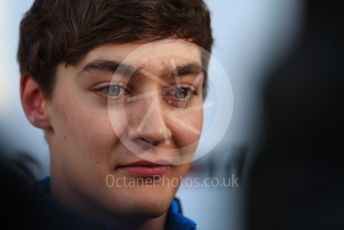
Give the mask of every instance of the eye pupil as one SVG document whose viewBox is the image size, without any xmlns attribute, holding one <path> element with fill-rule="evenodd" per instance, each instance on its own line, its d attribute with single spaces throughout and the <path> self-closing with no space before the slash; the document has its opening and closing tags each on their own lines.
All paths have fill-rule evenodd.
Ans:
<svg viewBox="0 0 344 230">
<path fill-rule="evenodd" d="M 114 97 L 119 95 L 120 93 L 121 88 L 117 85 L 110 85 L 108 91 L 108 95 Z"/>
<path fill-rule="evenodd" d="M 186 88 L 177 88 L 175 92 L 175 97 L 179 99 L 182 99 L 187 97 L 188 93 L 188 89 Z"/>
</svg>

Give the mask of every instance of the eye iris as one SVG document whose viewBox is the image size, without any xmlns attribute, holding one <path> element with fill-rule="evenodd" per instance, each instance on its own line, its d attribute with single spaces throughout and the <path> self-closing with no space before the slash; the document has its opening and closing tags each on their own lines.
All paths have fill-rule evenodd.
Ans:
<svg viewBox="0 0 344 230">
<path fill-rule="evenodd" d="M 113 86 L 109 86 L 108 93 L 108 95 L 114 97 L 119 95 L 120 93 L 121 88 L 117 85 L 111 85 Z"/>
<path fill-rule="evenodd" d="M 179 99 L 183 99 L 187 97 L 188 93 L 188 89 L 186 88 L 180 88 L 176 89 L 175 93 L 175 97 Z"/>
</svg>

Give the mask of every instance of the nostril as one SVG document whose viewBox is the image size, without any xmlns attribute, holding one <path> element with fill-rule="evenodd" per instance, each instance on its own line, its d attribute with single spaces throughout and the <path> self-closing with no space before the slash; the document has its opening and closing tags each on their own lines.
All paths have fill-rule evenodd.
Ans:
<svg viewBox="0 0 344 230">
<path fill-rule="evenodd" d="M 151 143 L 153 146 L 157 146 L 161 144 L 162 143 L 164 142 L 162 141 L 156 140 Z"/>
<path fill-rule="evenodd" d="M 164 142 L 164 140 L 156 140 L 158 139 L 154 140 L 150 140 L 142 137 L 140 137 L 140 140 L 143 142 L 147 143 L 152 146 L 158 146 Z"/>
</svg>

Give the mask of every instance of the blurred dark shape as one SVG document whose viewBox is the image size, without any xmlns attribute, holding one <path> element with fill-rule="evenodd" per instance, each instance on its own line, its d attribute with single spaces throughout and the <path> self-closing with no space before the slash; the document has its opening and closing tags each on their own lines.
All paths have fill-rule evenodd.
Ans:
<svg viewBox="0 0 344 230">
<path fill-rule="evenodd" d="M 249 174 L 249 186 L 246 198 L 247 204 L 248 229 L 253 230 L 262 229 L 266 230 L 271 229 L 303 229 L 344 229 L 344 162 L 343 158 L 344 152 L 343 142 L 344 124 L 344 64 L 344 51 L 343 47 L 344 37 L 344 9 L 342 1 L 312 1 L 305 2 L 305 9 L 304 28 L 295 47 L 283 61 L 270 73 L 264 90 L 265 122 L 265 128 L 266 138 L 262 149 L 255 159 Z"/>
<path fill-rule="evenodd" d="M 1 217 L 0 229 L 25 229 L 26 224 L 30 219 L 30 214 L 33 206 L 32 191 L 32 187 L 35 181 L 35 179 L 29 168 L 26 167 L 28 160 L 31 164 L 36 162 L 29 154 L 23 153 L 15 153 L 15 158 L 6 153 L 5 147 L 0 150 L 0 182 L 1 180 L 0 193 Z"/>
</svg>

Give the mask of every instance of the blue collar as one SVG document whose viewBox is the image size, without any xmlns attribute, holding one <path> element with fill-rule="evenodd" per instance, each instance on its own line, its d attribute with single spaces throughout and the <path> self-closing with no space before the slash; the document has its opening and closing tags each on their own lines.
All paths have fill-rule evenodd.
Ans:
<svg viewBox="0 0 344 230">
<path fill-rule="evenodd" d="M 79 216 L 68 213 L 50 196 L 50 178 L 48 177 L 37 182 L 36 187 L 38 193 L 40 197 L 45 201 L 42 202 L 48 203 L 49 206 L 52 206 L 55 211 L 65 220 L 70 220 L 74 222 L 72 223 L 79 222 L 85 225 L 85 221 L 88 225 L 88 226 L 92 225 L 96 228 L 93 229 L 103 229 L 110 230 L 114 228 L 110 225 L 99 223 L 93 221 L 87 220 Z M 196 223 L 188 218 L 183 216 L 180 202 L 177 197 L 171 201 L 170 205 L 167 218 L 167 230 L 196 230 Z"/>
</svg>

